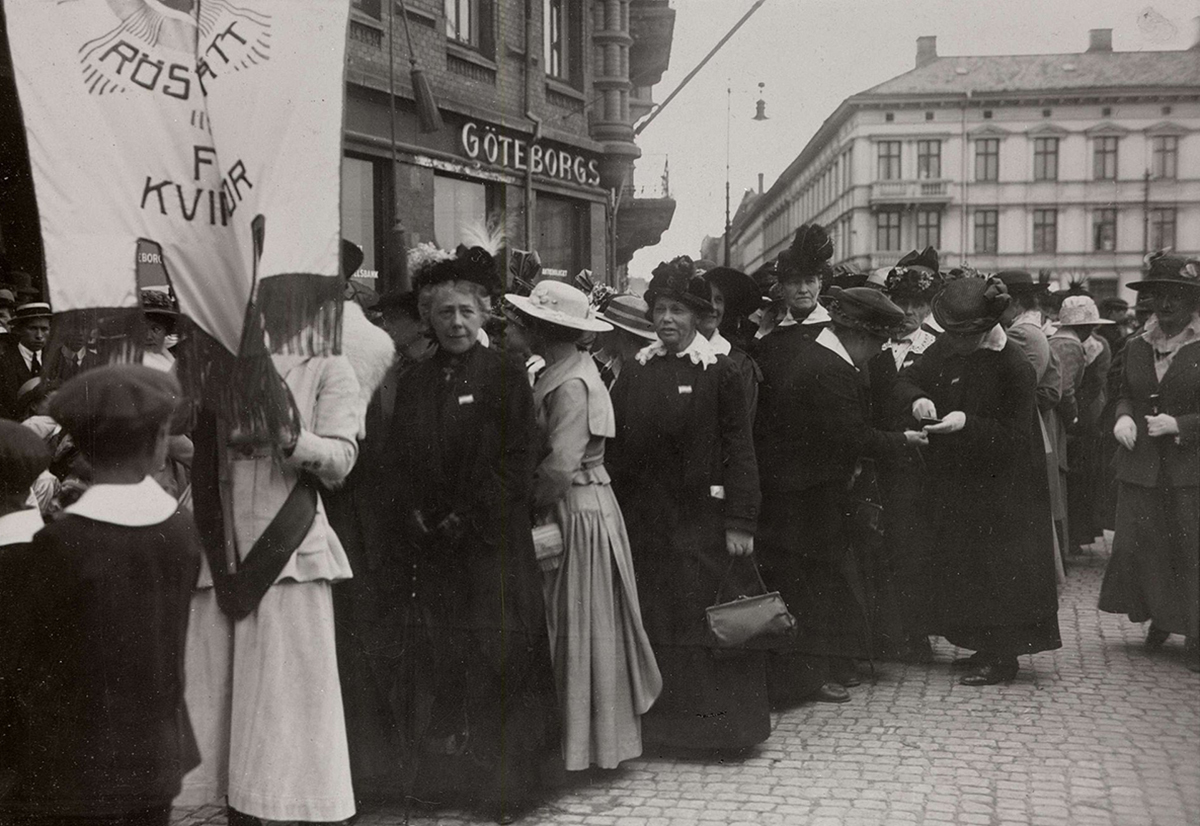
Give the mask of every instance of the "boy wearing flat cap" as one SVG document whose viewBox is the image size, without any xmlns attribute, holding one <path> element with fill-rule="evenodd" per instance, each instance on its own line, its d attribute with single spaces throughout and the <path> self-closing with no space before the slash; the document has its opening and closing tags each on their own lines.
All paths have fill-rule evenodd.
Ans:
<svg viewBox="0 0 1200 826">
<path fill-rule="evenodd" d="M 927 442 L 923 432 L 888 432 L 872 428 L 863 371 L 904 319 L 904 313 L 875 288 L 831 288 L 822 300 L 831 324 L 798 349 L 789 369 L 775 385 L 775 407 L 784 414 L 769 422 L 760 411 L 757 447 L 764 496 L 757 543 L 764 580 L 781 591 L 787 605 L 804 606 L 798 634 L 790 650 L 773 654 L 767 668 L 772 704 L 809 700 L 840 703 L 851 699 L 843 684 L 857 684 L 847 660 L 867 654 L 851 585 L 844 573 L 848 545 L 842 526 L 846 492 L 858 458 L 897 455 L 908 445 Z"/>
<path fill-rule="evenodd" d="M 5 814 L 22 824 L 167 824 L 183 772 L 199 762 L 183 698 L 183 659 L 190 595 L 197 575 L 200 549 L 192 522 L 148 474 L 162 463 L 171 415 L 181 394 L 174 377 L 141 365 L 114 365 L 89 370 L 66 383 L 51 404 L 51 413 L 72 436 L 91 465 L 95 484 L 60 517 L 33 537 L 31 566 L 23 589 L 15 655 L 20 663 L 15 689 L 25 740 L 12 792 L 4 801 Z"/>
</svg>

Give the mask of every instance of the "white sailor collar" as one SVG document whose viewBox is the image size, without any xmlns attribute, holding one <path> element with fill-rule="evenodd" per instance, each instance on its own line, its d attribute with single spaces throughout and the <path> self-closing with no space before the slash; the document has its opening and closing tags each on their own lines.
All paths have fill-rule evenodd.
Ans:
<svg viewBox="0 0 1200 826">
<path fill-rule="evenodd" d="M 91 487 L 72 505 L 65 509 L 64 513 L 80 516 L 106 523 L 130 527 L 141 527 L 163 523 L 176 512 L 178 504 L 152 477 L 148 476 L 137 484 L 98 484 Z"/>
<path fill-rule="evenodd" d="M 1007 335 L 1002 326 L 998 323 L 983 337 L 976 349 L 984 349 L 999 352 L 1003 350 L 1007 343 Z"/>
<path fill-rule="evenodd" d="M 801 321 L 797 322 L 793 316 L 790 309 L 776 326 L 783 327 L 799 324 L 804 325 L 811 325 L 827 323 L 832 320 L 825 306 L 818 303 L 812 311 Z"/>
<path fill-rule="evenodd" d="M 717 362 L 717 354 L 714 350 L 709 340 L 697 332 L 688 347 L 675 355 L 679 358 L 688 357 L 695 364 L 699 364 L 704 369 Z M 666 356 L 668 353 L 662 341 L 658 340 L 639 351 L 635 357 L 640 364 L 645 365 L 653 358 L 657 356 Z"/>
<path fill-rule="evenodd" d="M 856 369 L 858 369 L 853 360 L 831 327 L 827 327 L 822 329 L 815 339 L 816 343 L 824 347 L 840 357 L 848 364 Z"/>
<path fill-rule="evenodd" d="M 37 508 L 26 508 L 0 517 L 0 547 L 31 542 L 35 534 L 44 527 L 44 522 L 40 512 Z"/>
</svg>

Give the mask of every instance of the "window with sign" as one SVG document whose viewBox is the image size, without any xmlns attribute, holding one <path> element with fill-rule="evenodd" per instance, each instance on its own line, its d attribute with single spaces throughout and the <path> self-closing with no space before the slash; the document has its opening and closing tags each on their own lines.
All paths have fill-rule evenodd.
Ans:
<svg viewBox="0 0 1200 826">
<path fill-rule="evenodd" d="M 376 278 L 379 268 L 377 218 L 382 181 L 379 166 L 374 160 L 356 157 L 344 157 L 342 161 L 341 194 L 342 237 L 362 248 L 364 259 L 359 272 L 359 277 Z"/>
<path fill-rule="evenodd" d="M 591 251 L 590 208 L 587 202 L 539 193 L 536 200 L 537 251 L 542 262 L 544 275 L 556 278 L 571 278 L 581 270 L 590 267 Z"/>
</svg>

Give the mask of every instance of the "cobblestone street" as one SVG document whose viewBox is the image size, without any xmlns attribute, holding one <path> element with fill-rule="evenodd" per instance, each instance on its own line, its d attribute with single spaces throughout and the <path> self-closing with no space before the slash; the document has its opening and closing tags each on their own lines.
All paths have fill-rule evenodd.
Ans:
<svg viewBox="0 0 1200 826">
<path fill-rule="evenodd" d="M 777 715 L 774 736 L 740 760 L 652 754 L 612 772 L 591 774 L 521 822 L 531 824 L 583 824 L 587 826 L 671 826 L 696 823 L 826 826 L 918 823 L 1057 826 L 1192 826 L 1200 822 L 1200 676 L 1186 670 L 1181 639 L 1173 636 L 1163 651 L 1152 655 L 1143 650 L 1144 628 L 1095 609 L 1107 552 L 1099 545 L 1074 561 L 1060 608 L 1063 649 L 1022 659 L 1018 680 L 1010 685 L 979 689 L 960 686 L 948 664 L 957 652 L 943 641 L 935 647 L 938 662 L 929 666 L 882 665 L 876 682 L 851 690 L 853 701 L 845 705 L 805 705 Z M 456 810 L 414 811 L 410 823 L 423 825 L 487 822 Z M 224 823 L 224 814 L 215 807 L 176 812 L 179 826 Z M 357 822 L 363 826 L 403 823 L 401 809 L 361 811 Z"/>
</svg>

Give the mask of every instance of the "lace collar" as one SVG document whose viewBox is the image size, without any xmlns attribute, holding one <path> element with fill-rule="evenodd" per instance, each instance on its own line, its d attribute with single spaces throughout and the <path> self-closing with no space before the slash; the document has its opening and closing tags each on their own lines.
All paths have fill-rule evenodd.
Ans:
<svg viewBox="0 0 1200 826">
<path fill-rule="evenodd" d="M 690 358 L 693 364 L 701 365 L 703 369 L 717 362 L 717 354 L 714 350 L 711 343 L 697 332 L 688 347 L 679 353 L 674 355 L 680 358 L 686 357 Z M 637 353 L 636 358 L 640 364 L 646 365 L 653 357 L 669 355 L 664 345 L 661 340 L 647 346 Z"/>
</svg>

